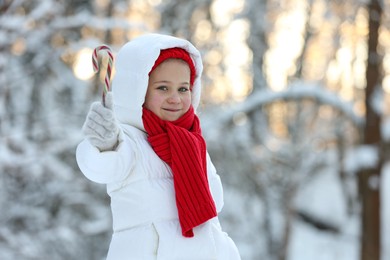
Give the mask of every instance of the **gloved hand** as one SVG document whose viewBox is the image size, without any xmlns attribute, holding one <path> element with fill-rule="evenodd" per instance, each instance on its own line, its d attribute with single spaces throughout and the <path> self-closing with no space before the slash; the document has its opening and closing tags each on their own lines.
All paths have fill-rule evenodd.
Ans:
<svg viewBox="0 0 390 260">
<path fill-rule="evenodd" d="M 112 93 L 108 92 L 106 95 L 105 100 L 106 107 L 103 106 L 101 102 L 96 102 L 92 103 L 85 122 L 82 128 L 83 133 L 90 142 L 90 143 L 96 147 L 101 151 L 105 151 L 114 150 L 118 144 L 120 140 L 120 130 L 117 122 L 115 118 L 112 110 L 113 104 L 113 100 Z"/>
</svg>

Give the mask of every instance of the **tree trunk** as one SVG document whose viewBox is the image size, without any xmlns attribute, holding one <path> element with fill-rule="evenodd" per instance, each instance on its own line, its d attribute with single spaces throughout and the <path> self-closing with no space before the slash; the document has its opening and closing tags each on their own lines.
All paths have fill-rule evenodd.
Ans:
<svg viewBox="0 0 390 260">
<path fill-rule="evenodd" d="M 366 112 L 366 122 L 363 134 L 363 144 L 376 147 L 379 155 L 381 141 L 380 130 L 380 114 L 374 109 L 373 96 L 378 91 L 381 86 L 381 79 L 380 66 L 382 59 L 377 51 L 380 22 L 382 12 L 379 0 L 371 0 L 367 7 L 369 15 L 368 57 L 366 75 L 367 82 L 365 94 Z M 360 193 L 362 201 L 362 227 L 361 250 L 361 260 L 380 260 L 380 194 L 380 174 L 382 166 L 381 159 L 379 158 L 376 166 L 368 169 L 361 169 L 359 176 L 359 181 Z"/>
<path fill-rule="evenodd" d="M 267 49 L 268 49 L 266 37 L 266 31 L 265 24 L 268 24 L 265 20 L 266 14 L 265 15 L 266 9 L 267 1 L 251 0 L 246 1 L 246 7 L 247 11 L 246 16 L 250 23 L 250 33 L 247 42 L 253 54 L 252 68 L 253 78 L 253 93 L 262 90 L 266 89 L 268 85 L 263 72 L 264 55 Z M 257 6 L 256 9 L 252 7 Z"/>
</svg>

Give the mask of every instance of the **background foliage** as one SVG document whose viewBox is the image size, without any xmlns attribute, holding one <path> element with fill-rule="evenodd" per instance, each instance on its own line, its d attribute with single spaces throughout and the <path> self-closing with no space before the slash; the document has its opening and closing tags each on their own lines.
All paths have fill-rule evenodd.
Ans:
<svg viewBox="0 0 390 260">
<path fill-rule="evenodd" d="M 236 242 L 244 259 L 376 259 L 389 257 L 389 227 L 383 219 L 390 217 L 389 201 L 384 200 L 389 189 L 389 128 L 390 58 L 389 1 L 261 0 L 147 0 L 116 1 L 96 0 L 0 0 L 0 207 L 0 259 L 104 259 L 111 235 L 111 215 L 105 187 L 87 181 L 78 170 L 74 157 L 75 147 L 82 138 L 80 129 L 91 102 L 100 99 L 103 75 L 92 77 L 91 50 L 101 43 L 109 44 L 115 52 L 126 42 L 143 33 L 156 32 L 171 34 L 189 39 L 200 49 L 204 60 L 203 99 L 200 114 L 210 152 L 224 183 L 226 204 L 221 218 L 224 228 Z M 376 133 L 375 141 L 367 142 L 367 133 Z M 369 43 L 372 33 L 377 33 L 377 44 Z M 377 119 L 373 129 L 368 123 L 372 117 Z M 371 212 L 380 212 L 373 219 Z M 366 209 L 367 203 L 376 207 Z"/>
</svg>

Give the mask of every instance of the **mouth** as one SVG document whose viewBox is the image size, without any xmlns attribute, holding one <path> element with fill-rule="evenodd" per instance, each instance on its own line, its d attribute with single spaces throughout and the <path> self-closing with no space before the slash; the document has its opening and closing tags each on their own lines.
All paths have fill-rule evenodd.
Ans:
<svg viewBox="0 0 390 260">
<path fill-rule="evenodd" d="M 178 112 L 182 109 L 174 109 L 168 108 L 164 108 L 162 109 L 168 112 Z"/>
</svg>

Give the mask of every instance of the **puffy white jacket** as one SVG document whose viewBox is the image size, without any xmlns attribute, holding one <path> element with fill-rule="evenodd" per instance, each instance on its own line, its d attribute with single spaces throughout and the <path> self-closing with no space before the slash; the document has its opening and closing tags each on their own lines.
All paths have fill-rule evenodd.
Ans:
<svg viewBox="0 0 390 260">
<path fill-rule="evenodd" d="M 148 84 L 148 74 L 158 56 L 161 49 L 180 47 L 186 49 L 190 54 L 194 61 L 197 73 L 192 92 L 192 104 L 195 110 L 198 106 L 200 97 L 200 76 L 202 72 L 202 62 L 198 50 L 188 41 L 169 36 L 154 34 L 147 34 L 127 43 L 119 52 L 116 59 L 116 73 L 112 88 L 114 99 L 114 112 L 123 132 L 123 140 L 115 151 L 101 152 L 86 140 L 82 141 L 77 147 L 76 156 L 79 168 L 87 178 L 95 182 L 107 185 L 107 192 L 111 198 L 111 206 L 113 218 L 113 234 L 107 258 L 111 260 L 207 260 L 215 259 L 222 260 L 235 259 L 240 259 L 237 249 L 232 240 L 222 231 L 217 217 L 199 226 L 194 228 L 194 238 L 187 238 L 182 236 L 176 205 L 172 173 L 170 167 L 156 155 L 149 143 L 142 122 L 142 108 Z M 207 154 L 207 167 L 209 186 L 219 213 L 223 206 L 223 192 L 221 182 L 211 161 Z"/>
</svg>

